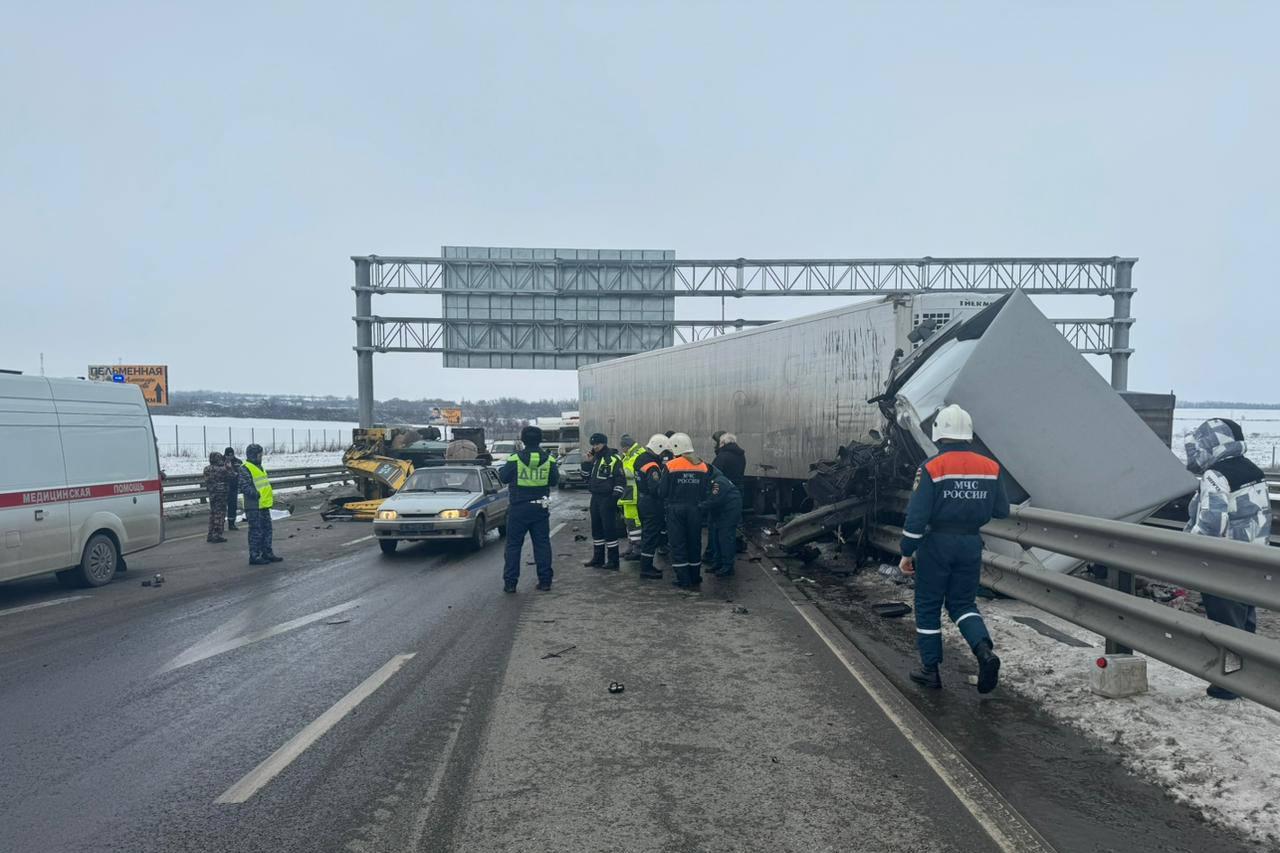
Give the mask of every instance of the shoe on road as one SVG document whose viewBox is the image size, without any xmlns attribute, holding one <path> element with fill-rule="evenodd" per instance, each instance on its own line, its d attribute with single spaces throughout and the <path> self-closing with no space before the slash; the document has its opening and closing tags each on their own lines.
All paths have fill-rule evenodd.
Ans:
<svg viewBox="0 0 1280 853">
<path fill-rule="evenodd" d="M 513 583 L 506 583 L 503 588 L 503 592 L 508 594 L 517 593 L 517 585 Z"/>
<path fill-rule="evenodd" d="M 270 560 L 262 558 L 252 558 L 248 561 L 250 565 L 266 565 L 270 563 Z"/>
<path fill-rule="evenodd" d="M 231 531 L 238 531 L 239 527 L 234 524 L 229 524 L 226 526 L 226 530 Z"/>
<path fill-rule="evenodd" d="M 1226 701 L 1231 701 L 1239 698 L 1237 694 L 1215 685 L 1211 685 L 1206 689 L 1206 693 L 1209 697 Z"/>
<path fill-rule="evenodd" d="M 218 536 L 216 537 L 209 537 L 205 540 L 209 543 L 224 543 L 228 541 L 222 536 Z"/>
<path fill-rule="evenodd" d="M 660 571 L 654 570 L 656 571 L 640 571 L 639 577 L 643 579 L 662 579 L 663 573 Z"/>
<path fill-rule="evenodd" d="M 539 582 L 536 587 L 536 591 L 550 591 L 551 587 L 551 582 Z"/>
<path fill-rule="evenodd" d="M 928 667 L 922 666 L 911 671 L 909 676 L 912 681 L 923 686 L 936 689 L 942 686 L 939 672 L 937 667 Z"/>
</svg>

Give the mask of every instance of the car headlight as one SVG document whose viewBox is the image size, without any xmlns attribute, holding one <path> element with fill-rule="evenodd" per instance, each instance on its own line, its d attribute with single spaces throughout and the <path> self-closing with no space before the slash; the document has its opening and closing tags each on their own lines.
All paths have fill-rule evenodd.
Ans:
<svg viewBox="0 0 1280 853">
<path fill-rule="evenodd" d="M 445 510 L 440 513 L 438 517 L 445 519 L 455 519 L 468 518 L 470 514 L 469 510 L 464 509 L 456 510 Z"/>
<path fill-rule="evenodd" d="M 379 520 L 389 521 L 398 519 L 398 514 L 396 510 L 390 509 L 386 509 L 377 511 L 376 518 Z"/>
</svg>

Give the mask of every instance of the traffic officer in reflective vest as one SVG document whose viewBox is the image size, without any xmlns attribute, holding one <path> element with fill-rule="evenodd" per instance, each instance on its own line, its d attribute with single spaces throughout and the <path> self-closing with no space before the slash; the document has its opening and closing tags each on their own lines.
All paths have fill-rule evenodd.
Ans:
<svg viewBox="0 0 1280 853">
<path fill-rule="evenodd" d="M 683 433 L 675 433 L 670 440 L 674 457 L 666 464 L 666 471 L 659 485 L 659 493 L 664 501 L 672 563 L 677 578 L 672 583 L 677 587 L 698 590 L 701 584 L 702 524 L 701 504 L 709 498 L 711 482 L 710 466 L 696 457 L 690 437 Z"/>
<path fill-rule="evenodd" d="M 972 449 L 973 429 L 970 414 L 954 403 L 941 409 L 936 416 L 931 434 L 939 452 L 919 468 L 903 528 L 901 571 L 907 575 L 916 574 L 915 601 L 916 631 L 922 667 L 909 673 L 913 681 L 928 687 L 941 688 L 939 668 L 943 655 L 941 612 L 943 605 L 972 650 L 979 664 L 978 691 L 986 694 L 997 686 L 1000 662 L 975 601 L 980 579 L 983 542 L 978 530 L 992 518 L 1008 517 L 1009 503 L 998 462 Z"/>
<path fill-rule="evenodd" d="M 626 483 L 620 456 L 617 451 L 607 446 L 607 437 L 599 432 L 590 437 L 591 451 L 585 455 L 581 466 L 587 477 L 588 490 L 590 494 L 590 514 L 593 543 L 593 556 L 583 566 L 619 570 L 618 515 L 618 500 L 624 496 Z"/>
<path fill-rule="evenodd" d="M 619 502 L 619 506 L 622 510 L 629 544 L 629 550 L 622 555 L 622 559 L 629 561 L 641 559 L 642 522 L 638 509 L 638 487 L 635 471 L 635 462 L 645 451 L 645 447 L 634 441 L 630 434 L 623 434 L 620 440 L 621 458 L 626 484 L 626 490 L 623 497 Z"/>
<path fill-rule="evenodd" d="M 499 471 L 499 479 L 508 486 L 510 504 L 507 523 L 504 574 L 504 593 L 516 593 L 519 576 L 523 541 L 527 531 L 531 540 L 538 579 L 537 590 L 550 591 L 553 578 L 549 525 L 550 488 L 558 484 L 559 473 L 554 455 L 541 449 L 542 430 L 535 426 L 526 426 L 521 433 L 522 450 L 508 458 Z"/>
<path fill-rule="evenodd" d="M 273 543 L 271 509 L 273 505 L 273 492 L 267 473 L 261 468 L 263 451 L 261 445 L 254 443 L 245 448 L 246 458 L 238 473 L 238 488 L 244 499 L 245 516 L 249 524 L 248 536 L 250 565 L 259 565 L 283 561 L 273 551 Z"/>
<path fill-rule="evenodd" d="M 659 488 L 664 472 L 665 457 L 670 458 L 670 442 L 663 434 L 654 434 L 643 451 L 634 461 L 635 483 L 638 494 L 637 507 L 642 537 L 640 548 L 640 577 L 647 579 L 662 579 L 663 573 L 653 565 L 655 556 L 660 545 L 664 526 L 664 507 Z"/>
</svg>

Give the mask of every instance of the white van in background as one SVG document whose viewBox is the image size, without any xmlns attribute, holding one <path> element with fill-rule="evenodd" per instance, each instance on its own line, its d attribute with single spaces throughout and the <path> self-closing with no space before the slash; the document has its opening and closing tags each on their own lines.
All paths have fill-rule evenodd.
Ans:
<svg viewBox="0 0 1280 853">
<path fill-rule="evenodd" d="M 124 565 L 124 555 L 158 545 L 164 540 L 159 461 L 150 415 L 138 386 L 0 373 L 0 582 L 54 571 L 66 585 L 99 586 L 109 582 Z"/>
</svg>

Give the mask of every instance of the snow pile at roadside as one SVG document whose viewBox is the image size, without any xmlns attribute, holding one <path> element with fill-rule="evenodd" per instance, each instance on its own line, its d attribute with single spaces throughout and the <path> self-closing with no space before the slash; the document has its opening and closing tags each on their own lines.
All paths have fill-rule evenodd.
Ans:
<svg viewBox="0 0 1280 853">
<path fill-rule="evenodd" d="M 1088 688 L 1088 672 L 1103 649 L 1099 637 L 1018 601 L 985 602 L 982 608 L 1003 660 L 1002 685 L 1035 700 L 1050 714 L 1118 751 L 1131 771 L 1164 787 L 1173 797 L 1200 810 L 1210 820 L 1235 827 L 1262 844 L 1280 845 L 1280 714 L 1248 700 L 1225 702 L 1206 697 L 1204 681 L 1148 658 L 1149 694 L 1116 701 L 1095 695 Z M 1016 616 L 1033 617 L 1092 646 L 1088 648 L 1070 647 L 1012 619 Z"/>
<path fill-rule="evenodd" d="M 264 467 L 269 473 L 273 470 L 306 467 L 336 466 L 342 463 L 342 451 L 315 451 L 292 453 L 269 453 L 264 456 Z M 194 456 L 162 456 L 160 458 L 160 469 L 170 476 L 183 476 L 200 474 L 208 464 L 208 457 Z"/>
</svg>

